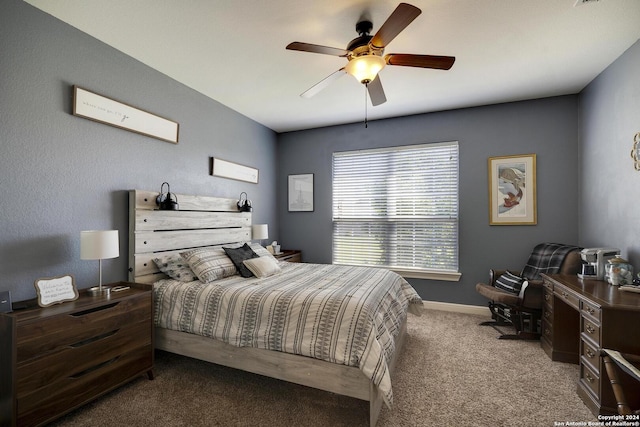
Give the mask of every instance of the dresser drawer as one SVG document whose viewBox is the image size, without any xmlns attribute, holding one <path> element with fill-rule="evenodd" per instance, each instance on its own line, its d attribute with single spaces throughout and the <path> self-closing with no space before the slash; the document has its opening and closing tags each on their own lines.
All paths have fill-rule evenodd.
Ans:
<svg viewBox="0 0 640 427">
<path fill-rule="evenodd" d="M 580 375 L 580 382 L 598 401 L 600 398 L 600 376 L 596 372 L 589 368 L 589 364 L 581 364 L 580 367 L 581 374 Z"/>
<path fill-rule="evenodd" d="M 582 336 L 587 337 L 594 342 L 597 347 L 600 347 L 600 329 L 599 325 L 585 317 L 584 315 L 581 319 L 582 329 L 581 327 Z"/>
<path fill-rule="evenodd" d="M 91 370 L 73 377 L 69 377 L 59 381 L 54 384 L 34 391 L 17 399 L 17 426 L 38 425 L 51 420 L 58 413 L 66 408 L 73 408 L 83 404 L 123 384 L 132 378 L 147 371 L 152 365 L 153 352 L 147 347 L 143 347 L 102 364 Z"/>
<path fill-rule="evenodd" d="M 150 322 L 140 322 L 133 324 L 125 324 L 121 327 L 79 343 L 61 348 L 40 357 L 35 357 L 17 365 L 17 395 L 18 399 L 28 392 L 49 386 L 57 387 L 56 381 L 79 378 L 89 371 L 118 358 L 131 351 L 140 347 L 151 348 L 152 344 Z"/>
<path fill-rule="evenodd" d="M 591 369 L 598 374 L 600 373 L 600 353 L 597 347 L 593 346 L 593 344 L 588 341 L 583 339 L 581 342 L 582 351 L 581 349 L 581 356 L 583 363 L 588 363 Z"/>
<path fill-rule="evenodd" d="M 17 326 L 17 363 L 63 348 L 76 346 L 80 343 L 98 336 L 109 333 L 127 323 L 135 323 L 150 320 L 152 315 L 152 306 L 150 298 L 137 297 L 113 302 L 79 310 L 22 323 Z"/>
<path fill-rule="evenodd" d="M 600 323 L 601 319 L 601 311 L 600 307 L 583 300 L 582 303 L 581 314 L 589 316 L 593 318 L 599 323 Z"/>
</svg>

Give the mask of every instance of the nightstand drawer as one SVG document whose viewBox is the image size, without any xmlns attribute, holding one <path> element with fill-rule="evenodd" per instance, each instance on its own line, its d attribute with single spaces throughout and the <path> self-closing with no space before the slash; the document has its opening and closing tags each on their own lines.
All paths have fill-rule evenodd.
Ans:
<svg viewBox="0 0 640 427">
<path fill-rule="evenodd" d="M 148 299 L 141 298 L 122 300 L 70 312 L 63 314 L 26 322 L 17 326 L 17 362 L 19 363 L 63 347 L 74 346 L 84 341 L 110 332 L 120 327 L 124 324 L 150 320 L 152 315 L 152 307 Z"/>
</svg>

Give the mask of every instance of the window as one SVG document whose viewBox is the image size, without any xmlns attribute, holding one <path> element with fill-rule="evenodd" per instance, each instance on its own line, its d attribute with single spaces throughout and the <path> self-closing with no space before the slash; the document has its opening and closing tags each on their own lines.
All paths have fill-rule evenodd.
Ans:
<svg viewBox="0 0 640 427">
<path fill-rule="evenodd" d="M 433 278 L 444 280 L 458 280 L 458 159 L 458 142 L 450 142 L 333 153 L 333 263 L 341 264 L 385 267 L 398 272 L 406 277 Z"/>
</svg>

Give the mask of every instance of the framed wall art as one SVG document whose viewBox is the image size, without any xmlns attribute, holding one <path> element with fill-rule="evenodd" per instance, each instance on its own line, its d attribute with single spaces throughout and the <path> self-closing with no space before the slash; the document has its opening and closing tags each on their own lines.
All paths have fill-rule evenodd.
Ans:
<svg viewBox="0 0 640 427">
<path fill-rule="evenodd" d="M 218 158 L 210 157 L 210 175 L 253 183 L 257 185 L 259 178 L 259 173 L 258 169 L 228 161 Z"/>
<path fill-rule="evenodd" d="M 288 175 L 288 211 L 293 212 L 310 212 L 314 211 L 314 174 L 299 174 L 297 175 Z"/>
<path fill-rule="evenodd" d="M 490 157 L 488 161 L 489 183 L 489 211 L 491 225 L 537 225 L 536 190 L 536 154 L 531 154 L 496 157 Z"/>
<path fill-rule="evenodd" d="M 74 85 L 73 115 L 155 138 L 172 143 L 178 143 L 179 127 L 178 123 L 98 94 Z"/>
</svg>

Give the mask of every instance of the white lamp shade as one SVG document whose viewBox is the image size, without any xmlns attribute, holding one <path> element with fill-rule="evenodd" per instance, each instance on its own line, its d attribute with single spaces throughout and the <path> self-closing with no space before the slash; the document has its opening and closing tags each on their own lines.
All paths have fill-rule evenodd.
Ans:
<svg viewBox="0 0 640 427">
<path fill-rule="evenodd" d="M 258 240 L 267 239 L 268 237 L 268 224 L 256 224 L 252 225 L 252 239 L 254 240 Z"/>
<path fill-rule="evenodd" d="M 81 259 L 86 260 L 90 260 L 116 258 L 119 256 L 119 243 L 118 230 L 90 230 L 88 231 L 81 231 L 80 249 L 81 255 Z"/>
</svg>

